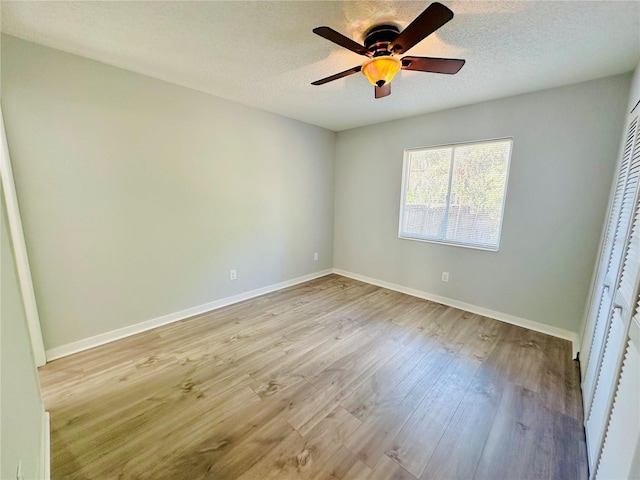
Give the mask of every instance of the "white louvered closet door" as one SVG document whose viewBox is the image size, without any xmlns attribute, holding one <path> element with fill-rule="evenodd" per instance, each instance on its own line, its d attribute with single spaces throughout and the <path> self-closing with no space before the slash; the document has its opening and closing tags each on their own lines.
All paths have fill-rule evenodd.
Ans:
<svg viewBox="0 0 640 480">
<path fill-rule="evenodd" d="M 640 304 L 631 323 L 629 333 L 626 339 L 626 347 L 623 359 L 623 363 L 614 397 L 614 401 L 599 462 L 594 476 L 599 479 L 640 479 Z"/>
<path fill-rule="evenodd" d="M 625 145 L 625 155 L 629 152 L 630 160 L 608 266 L 603 285 L 600 309 L 595 330 L 594 340 L 591 350 L 583 390 L 585 401 L 585 427 L 592 478 L 596 471 L 596 466 L 601 454 L 604 437 L 609 418 L 624 352 L 628 337 L 630 322 L 636 305 L 640 263 L 640 210 L 638 206 L 638 185 L 640 177 L 640 136 L 636 128 L 635 138 L 631 150 Z"/>
<path fill-rule="evenodd" d="M 602 309 L 605 279 L 610 261 L 611 252 L 620 213 L 620 209 L 634 142 L 638 120 L 634 119 L 630 124 L 626 135 L 622 159 L 618 173 L 614 196 L 609 214 L 598 266 L 595 286 L 589 311 L 580 354 L 581 364 L 586 367 L 591 359 L 591 353 L 595 350 L 595 356 L 599 358 L 603 341 L 599 343 L 594 339 L 603 339 L 604 322 L 601 317 L 605 315 L 607 309 Z M 593 383 L 595 368 L 591 370 L 591 377 L 588 382 L 586 379 L 588 368 L 581 369 L 582 379 L 585 384 L 583 390 L 589 390 Z"/>
</svg>

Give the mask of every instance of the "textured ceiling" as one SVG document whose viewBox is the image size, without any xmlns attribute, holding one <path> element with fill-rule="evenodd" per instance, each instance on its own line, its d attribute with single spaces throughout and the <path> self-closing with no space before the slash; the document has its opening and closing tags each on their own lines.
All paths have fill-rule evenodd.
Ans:
<svg viewBox="0 0 640 480">
<path fill-rule="evenodd" d="M 640 61 L 640 2 L 600 1 L 530 1 L 441 1 L 456 14 L 452 21 L 409 51 L 410 55 L 463 58 L 468 61 L 459 74 L 453 76 L 403 71 L 392 81 L 392 95 L 375 101 L 372 87 L 360 73 L 322 86 L 311 86 L 310 82 L 360 64 L 365 59 L 311 33 L 314 26 L 327 25 L 359 41 L 367 27 L 391 18 L 404 27 L 432 2 L 379 2 L 357 1 L 333 2 L 295 1 L 130 2 L 2 1 L 2 32 L 80 55 L 337 131 L 379 122 L 630 71 Z"/>
</svg>

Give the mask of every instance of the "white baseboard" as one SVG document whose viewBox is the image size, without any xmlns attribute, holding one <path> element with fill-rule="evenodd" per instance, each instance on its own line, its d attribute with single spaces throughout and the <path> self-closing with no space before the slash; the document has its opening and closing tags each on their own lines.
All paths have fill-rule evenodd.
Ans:
<svg viewBox="0 0 640 480">
<path fill-rule="evenodd" d="M 333 273 L 360 281 L 431 301 L 449 306 L 494 319 L 500 321 L 571 341 L 572 342 L 573 356 L 572 358 L 576 358 L 579 348 L 577 333 L 568 330 L 523 318 L 477 306 L 446 297 L 426 292 L 358 274 L 334 268 Z"/>
<path fill-rule="evenodd" d="M 46 351 L 46 359 L 50 361 L 92 348 L 155 328 L 201 314 L 256 297 L 318 278 L 332 273 L 332 269 L 327 269 L 322 271 L 316 272 L 289 280 L 221 299 L 208 303 L 125 327 L 50 349 Z"/>
<path fill-rule="evenodd" d="M 334 273 L 339 275 L 442 304 L 491 318 L 507 323 L 568 340 L 572 342 L 573 350 L 573 358 L 576 358 L 579 348 L 578 338 L 575 332 L 463 302 L 453 299 L 339 269 L 334 268 L 321 271 L 257 289 L 230 297 L 225 298 L 122 328 L 50 349 L 46 351 L 47 362 L 53 360 L 95 347 L 161 326 L 224 307 L 233 304 Z"/>
<path fill-rule="evenodd" d="M 50 480 L 51 477 L 50 472 L 51 461 L 50 452 L 50 416 L 49 412 L 44 411 L 42 417 L 41 446 L 41 450 L 40 471 L 39 478 L 43 480 Z"/>
</svg>

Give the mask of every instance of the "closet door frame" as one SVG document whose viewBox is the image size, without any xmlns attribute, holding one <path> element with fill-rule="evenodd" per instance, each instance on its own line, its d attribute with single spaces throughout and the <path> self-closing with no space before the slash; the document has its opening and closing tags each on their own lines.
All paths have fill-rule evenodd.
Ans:
<svg viewBox="0 0 640 480">
<path fill-rule="evenodd" d="M 36 366 L 42 366 L 46 364 L 46 356 L 40 321 L 26 246 L 11 163 L 1 105 L 0 107 L 0 125 L 2 146 L 0 152 L 0 176 L 9 226 L 11 245 L 7 248 L 13 248 L 16 260 L 16 266 L 32 349 Z"/>
</svg>

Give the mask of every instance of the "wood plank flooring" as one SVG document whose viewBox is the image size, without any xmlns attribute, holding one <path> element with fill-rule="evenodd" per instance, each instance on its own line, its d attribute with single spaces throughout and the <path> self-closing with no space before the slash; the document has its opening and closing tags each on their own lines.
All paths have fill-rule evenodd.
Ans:
<svg viewBox="0 0 640 480">
<path fill-rule="evenodd" d="M 46 407 L 51 413 L 52 478 L 57 479 L 253 479 L 257 480 L 316 479 L 585 479 L 587 474 L 578 373 L 569 342 L 490 319 L 339 276 L 331 275 L 51 362 L 39 370 Z"/>
</svg>

